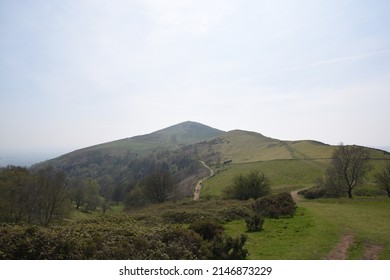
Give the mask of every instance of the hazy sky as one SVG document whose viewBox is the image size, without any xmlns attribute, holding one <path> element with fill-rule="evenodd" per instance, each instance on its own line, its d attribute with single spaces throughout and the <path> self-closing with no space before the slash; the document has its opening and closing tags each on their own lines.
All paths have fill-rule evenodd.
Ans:
<svg viewBox="0 0 390 280">
<path fill-rule="evenodd" d="M 287 140 L 312 139 L 334 144 L 338 143 L 383 146 L 390 146 L 390 1 L 386 0 L 193 0 L 67 0 L 0 0 L 0 151 L 68 151 L 100 143 L 151 132 L 187 120 L 197 121 L 223 130 L 239 128 L 259 132 L 270 137 Z"/>
</svg>

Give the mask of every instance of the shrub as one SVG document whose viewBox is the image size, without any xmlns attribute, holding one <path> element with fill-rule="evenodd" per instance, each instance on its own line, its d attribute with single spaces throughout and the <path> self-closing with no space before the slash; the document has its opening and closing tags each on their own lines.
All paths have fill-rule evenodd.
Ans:
<svg viewBox="0 0 390 280">
<path fill-rule="evenodd" d="M 278 218 L 282 216 L 293 216 L 295 211 L 296 207 L 295 203 L 289 193 L 284 192 L 279 194 L 269 196 L 257 199 L 253 204 L 253 209 L 254 207 L 255 212 L 261 215 L 272 218 Z"/>
<path fill-rule="evenodd" d="M 207 216 L 207 213 L 204 213 L 196 211 L 169 211 L 163 214 L 163 216 L 164 220 L 170 223 L 185 224 L 191 223 L 200 220 L 204 219 L 205 216 Z"/>
<path fill-rule="evenodd" d="M 221 235 L 224 230 L 223 226 L 220 224 L 216 222 L 210 221 L 197 221 L 199 222 L 192 223 L 189 228 L 191 230 L 199 234 L 203 239 L 207 240 L 211 240 L 215 238 L 217 236 Z"/>
<path fill-rule="evenodd" d="M 261 231 L 264 222 L 264 218 L 259 214 L 256 213 L 246 219 L 245 221 L 247 226 L 247 230 L 252 232 Z"/>
<path fill-rule="evenodd" d="M 221 219 L 224 222 L 229 222 L 235 220 L 240 220 L 249 216 L 250 216 L 251 210 L 247 207 L 235 205 L 232 207 L 225 208 L 217 212 L 217 217 Z"/>
<path fill-rule="evenodd" d="M 262 172 L 254 170 L 250 170 L 249 174 L 244 175 L 242 174 L 234 177 L 232 185 L 225 190 L 225 194 L 227 198 L 242 200 L 247 200 L 251 198 L 256 199 L 264 196 L 270 194 L 270 184 L 269 180 Z"/>
<path fill-rule="evenodd" d="M 301 192 L 298 193 L 301 194 L 307 199 L 315 199 L 325 197 L 325 195 L 326 193 L 324 188 L 316 187 L 312 187 L 314 188 L 307 189 Z"/>
<path fill-rule="evenodd" d="M 248 254 L 248 252 L 244 247 L 247 239 L 247 235 L 242 234 L 236 237 L 227 236 L 223 233 L 224 229 L 223 226 L 216 222 L 210 221 L 200 221 L 190 225 L 189 229 L 197 233 L 205 240 L 208 253 L 205 258 L 209 259 L 222 260 L 245 259 Z"/>
<path fill-rule="evenodd" d="M 245 234 L 241 234 L 240 236 L 234 237 L 217 236 L 210 244 L 212 255 L 209 259 L 224 260 L 241 260 L 247 258 L 248 252 L 244 247 L 247 240 L 247 236 Z"/>
</svg>

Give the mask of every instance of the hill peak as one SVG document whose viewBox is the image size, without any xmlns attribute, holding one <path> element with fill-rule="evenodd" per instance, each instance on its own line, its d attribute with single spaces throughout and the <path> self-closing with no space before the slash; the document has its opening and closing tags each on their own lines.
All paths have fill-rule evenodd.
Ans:
<svg viewBox="0 0 390 280">
<path fill-rule="evenodd" d="M 196 122 L 190 121 L 187 121 L 174 125 L 168 127 L 154 132 L 153 133 L 141 136 L 143 139 L 151 137 L 158 138 L 162 141 L 168 143 L 176 145 L 184 145 L 191 144 L 221 135 L 224 131 L 219 130 L 203 124 Z"/>
</svg>

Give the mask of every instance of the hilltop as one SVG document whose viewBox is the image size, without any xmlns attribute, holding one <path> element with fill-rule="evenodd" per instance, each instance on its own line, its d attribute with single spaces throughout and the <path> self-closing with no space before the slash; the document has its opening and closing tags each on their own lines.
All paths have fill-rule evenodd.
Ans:
<svg viewBox="0 0 390 280">
<path fill-rule="evenodd" d="M 327 144 L 312 140 L 285 141 L 268 137 L 256 132 L 242 130 L 238 129 L 226 132 L 195 122 L 187 121 L 147 134 L 118 140 L 80 149 L 34 166 L 36 168 L 46 165 L 52 165 L 54 168 L 64 170 L 71 179 L 94 179 L 109 193 L 118 186 L 128 189 L 141 179 L 154 170 L 159 169 L 168 170 L 177 177 L 182 195 L 190 195 L 198 179 L 208 174 L 208 170 L 204 168 L 200 161 L 201 160 L 218 169 L 221 164 L 225 163 L 234 164 L 234 168 L 219 177 L 225 185 L 234 174 L 234 170 L 240 170 L 244 168 L 256 168 L 260 167 L 275 175 L 274 181 L 277 185 L 310 184 L 321 174 L 326 167 L 336 146 L 332 146 Z M 371 157 L 380 160 L 390 157 L 390 153 L 376 149 L 370 149 Z M 294 170 L 293 174 L 289 174 L 286 170 Z M 298 177 L 304 179 L 293 181 Z M 285 170 L 281 174 L 280 170 Z"/>
</svg>

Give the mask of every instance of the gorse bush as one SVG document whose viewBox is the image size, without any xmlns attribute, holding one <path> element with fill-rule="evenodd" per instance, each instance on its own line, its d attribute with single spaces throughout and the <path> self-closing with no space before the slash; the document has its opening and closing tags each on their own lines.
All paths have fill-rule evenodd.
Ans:
<svg viewBox="0 0 390 280">
<path fill-rule="evenodd" d="M 216 222 L 212 221 L 200 221 L 190 225 L 189 229 L 199 234 L 206 242 L 206 247 L 208 251 L 207 259 L 229 260 L 238 259 L 245 259 L 249 252 L 244 248 L 247 238 L 247 236 L 243 234 L 237 237 L 231 237 L 224 234 L 224 230 L 223 226 Z"/>
<path fill-rule="evenodd" d="M 283 192 L 283 193 L 272 195 L 255 200 L 253 204 L 253 208 L 255 212 L 261 215 L 272 218 L 278 218 L 284 216 L 293 216 L 296 208 L 296 205 L 289 193 Z"/>
<path fill-rule="evenodd" d="M 317 187 L 313 187 L 313 188 L 306 189 L 298 192 L 298 194 L 302 195 L 307 199 L 315 199 L 325 197 L 326 192 L 324 188 Z"/>
<path fill-rule="evenodd" d="M 245 220 L 248 231 L 253 232 L 262 230 L 263 222 L 264 224 L 264 219 L 260 214 L 256 213 L 252 215 Z"/>
<path fill-rule="evenodd" d="M 171 260 L 184 259 L 232 259 L 246 256 L 246 252 L 243 247 L 245 243 L 241 237 L 233 238 L 226 235 L 223 231 L 223 227 L 217 223 L 200 223 L 192 225 L 190 229 L 173 225 L 163 225 L 159 224 L 151 225 L 126 217 L 110 217 L 73 223 L 67 226 L 58 226 L 51 228 L 36 226 L 29 226 L 4 224 L 0 225 L 0 259 L 16 260 L 20 259 L 31 260 L 41 260 L 45 259 L 58 260 L 64 259 L 69 260 L 78 260 L 89 259 L 93 260 L 152 259 Z"/>
<path fill-rule="evenodd" d="M 199 221 L 194 223 L 189 226 L 189 229 L 199 234 L 203 239 L 207 240 L 211 240 L 222 234 L 224 230 L 223 226 L 220 224 L 216 222 L 210 221 Z"/>
</svg>

